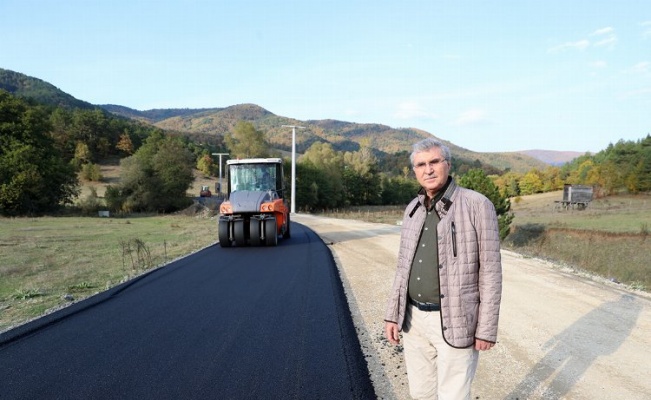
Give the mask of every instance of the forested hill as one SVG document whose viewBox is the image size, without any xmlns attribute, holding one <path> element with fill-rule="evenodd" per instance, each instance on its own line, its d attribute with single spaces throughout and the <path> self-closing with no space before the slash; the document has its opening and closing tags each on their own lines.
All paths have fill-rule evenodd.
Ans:
<svg viewBox="0 0 651 400">
<path fill-rule="evenodd" d="M 255 104 L 241 104 L 223 108 L 201 109 L 176 109 L 140 111 L 118 106 L 101 106 L 107 110 L 128 117 L 148 121 L 158 127 L 171 131 L 222 135 L 231 131 L 238 121 L 252 122 L 257 128 L 264 132 L 267 139 L 274 147 L 284 150 L 291 150 L 292 131 L 282 125 L 298 125 L 306 128 L 297 130 L 296 140 L 298 153 L 304 153 L 314 142 L 329 142 L 337 151 L 357 151 L 364 145 L 381 153 L 390 154 L 410 150 L 413 143 L 421 139 L 435 136 L 425 131 L 413 128 L 394 128 L 380 124 L 364 124 L 327 119 L 301 121 L 277 115 Z M 520 172 L 525 172 L 533 168 L 543 169 L 547 166 L 544 162 L 520 153 L 485 153 L 475 152 L 458 146 L 442 138 L 437 137 L 451 148 L 454 158 L 478 165 L 488 165 L 498 170 L 510 170 Z"/>
<path fill-rule="evenodd" d="M 68 108 L 92 109 L 98 107 L 84 101 L 79 100 L 64 92 L 48 82 L 16 72 L 0 68 L 0 88 L 20 98 L 30 99 L 39 103 L 54 106 Z"/>
<path fill-rule="evenodd" d="M 304 153 L 314 142 L 329 142 L 337 151 L 355 151 L 364 146 L 369 147 L 379 154 L 392 154 L 409 150 L 414 142 L 433 135 L 425 131 L 413 128 L 394 128 L 379 124 L 364 124 L 332 120 L 315 120 L 301 121 L 287 117 L 279 116 L 255 104 L 241 104 L 223 108 L 179 109 L 157 109 L 141 111 L 118 105 L 95 105 L 79 100 L 44 81 L 16 72 L 0 69 L 0 87 L 19 97 L 32 99 L 40 103 L 67 108 L 91 109 L 100 107 L 106 111 L 116 115 L 154 125 L 165 130 L 197 135 L 197 138 L 215 135 L 222 136 L 232 130 L 238 121 L 249 121 L 265 134 L 266 140 L 273 146 L 281 150 L 290 150 L 292 137 L 290 130 L 281 125 L 299 125 L 307 128 L 296 133 L 297 152 Z M 532 157 L 517 153 L 480 153 L 459 147 L 439 136 L 452 149 L 454 158 L 469 165 L 482 166 L 490 166 L 497 170 L 510 170 L 523 173 L 533 168 L 543 169 L 547 164 Z"/>
<path fill-rule="evenodd" d="M 185 117 L 205 112 L 216 112 L 223 109 L 221 108 L 215 108 L 193 109 L 186 108 L 180 109 L 154 109 L 143 111 L 141 111 L 118 105 L 106 104 L 104 105 L 98 105 L 103 109 L 114 114 L 122 116 L 127 118 L 139 120 L 153 124 L 165 120 L 177 117 Z"/>
</svg>

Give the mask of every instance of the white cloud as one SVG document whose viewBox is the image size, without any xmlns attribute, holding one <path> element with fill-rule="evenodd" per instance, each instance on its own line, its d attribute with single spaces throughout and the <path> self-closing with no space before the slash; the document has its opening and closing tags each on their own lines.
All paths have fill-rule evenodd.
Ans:
<svg viewBox="0 0 651 400">
<path fill-rule="evenodd" d="M 488 121 L 486 111 L 481 109 L 471 109 L 466 111 L 465 111 L 458 116 L 452 123 L 452 125 L 461 126 L 468 125 L 472 125 Z"/>
<path fill-rule="evenodd" d="M 645 61 L 636 64 L 628 70 L 628 72 L 636 74 L 645 74 L 651 72 L 651 62 Z"/>
<path fill-rule="evenodd" d="M 606 27 L 597 30 L 590 35 L 593 36 L 597 36 L 609 34 L 613 34 L 614 32 L 614 28 L 610 27 Z"/>
<path fill-rule="evenodd" d="M 620 100 L 626 100 L 632 98 L 636 98 L 644 96 L 651 94 L 651 87 L 649 88 L 644 88 L 627 92 L 621 94 L 619 97 Z"/>
<path fill-rule="evenodd" d="M 597 30 L 589 36 L 596 36 L 600 37 L 594 44 L 595 47 L 607 47 L 612 49 L 617 41 L 617 37 L 614 28 L 610 27 L 606 27 Z"/>
<path fill-rule="evenodd" d="M 646 21 L 639 24 L 644 28 L 643 34 L 643 37 L 646 39 L 651 38 L 651 21 Z"/>
<path fill-rule="evenodd" d="M 590 63 L 589 66 L 596 69 L 606 68 L 607 67 L 607 63 L 605 61 L 601 60 L 597 61 L 595 61 Z"/>
<path fill-rule="evenodd" d="M 550 48 L 547 52 L 554 53 L 574 49 L 580 50 L 584 50 L 590 46 L 590 41 L 585 39 L 573 42 L 567 42 L 563 44 Z"/>
<path fill-rule="evenodd" d="M 590 37 L 594 37 L 594 43 L 587 39 L 578 40 L 561 44 L 548 49 L 548 52 L 552 53 L 561 52 L 567 50 L 584 50 L 591 46 L 596 47 L 606 47 L 612 49 L 617 42 L 617 37 L 615 33 L 615 29 L 611 27 L 605 27 L 596 30 L 588 36 Z"/>
<path fill-rule="evenodd" d="M 616 35 L 612 35 L 595 43 L 594 44 L 595 47 L 604 47 L 613 48 L 617 41 Z"/>
<path fill-rule="evenodd" d="M 394 113 L 394 117 L 400 119 L 412 119 L 416 118 L 423 119 L 437 119 L 438 115 L 428 110 L 419 103 L 415 101 L 408 101 L 400 103 L 397 107 L 397 111 Z"/>
</svg>

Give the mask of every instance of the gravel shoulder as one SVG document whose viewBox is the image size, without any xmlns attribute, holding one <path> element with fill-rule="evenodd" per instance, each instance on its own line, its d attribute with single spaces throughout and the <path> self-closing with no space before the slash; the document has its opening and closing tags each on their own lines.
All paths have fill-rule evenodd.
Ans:
<svg viewBox="0 0 651 400">
<path fill-rule="evenodd" d="M 619 285 L 536 259 L 526 258 L 512 252 L 502 250 L 504 284 L 498 345 L 490 351 L 481 353 L 479 368 L 473 386 L 473 399 L 651 399 L 651 331 L 651 297 L 647 293 L 631 291 Z M 391 346 L 384 337 L 383 317 L 395 270 L 400 228 L 396 226 L 297 214 L 292 219 L 312 229 L 329 245 L 339 268 L 355 325 L 377 395 L 381 399 L 409 399 L 407 381 L 401 346 Z"/>
</svg>

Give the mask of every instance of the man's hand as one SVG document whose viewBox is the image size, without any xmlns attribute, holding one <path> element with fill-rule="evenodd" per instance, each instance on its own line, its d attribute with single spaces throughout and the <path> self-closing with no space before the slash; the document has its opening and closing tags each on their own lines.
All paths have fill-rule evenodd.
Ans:
<svg viewBox="0 0 651 400">
<path fill-rule="evenodd" d="M 475 338 L 475 349 L 481 351 L 490 350 L 494 345 L 494 343 L 486 341 L 479 339 Z"/>
<path fill-rule="evenodd" d="M 385 335 L 391 344 L 396 345 L 400 343 L 399 330 L 397 323 L 389 322 L 385 322 Z"/>
</svg>

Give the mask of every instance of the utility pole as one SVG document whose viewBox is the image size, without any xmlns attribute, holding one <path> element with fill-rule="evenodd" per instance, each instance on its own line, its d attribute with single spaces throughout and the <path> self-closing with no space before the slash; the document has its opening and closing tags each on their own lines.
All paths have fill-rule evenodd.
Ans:
<svg viewBox="0 0 651 400">
<path fill-rule="evenodd" d="M 283 125 L 281 127 L 292 128 L 292 158 L 291 173 L 292 177 L 291 194 L 291 208 L 290 212 L 295 215 L 296 195 L 296 154 L 296 129 L 305 129 L 305 127 L 292 125 Z"/>
<path fill-rule="evenodd" d="M 216 155 L 219 156 L 219 185 L 220 185 L 219 189 L 220 195 L 222 192 L 222 187 L 223 189 L 222 182 L 222 156 L 227 156 L 230 154 L 228 153 L 212 153 L 212 155 Z"/>
</svg>

